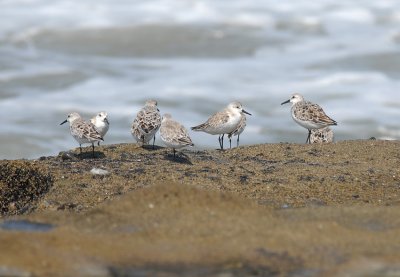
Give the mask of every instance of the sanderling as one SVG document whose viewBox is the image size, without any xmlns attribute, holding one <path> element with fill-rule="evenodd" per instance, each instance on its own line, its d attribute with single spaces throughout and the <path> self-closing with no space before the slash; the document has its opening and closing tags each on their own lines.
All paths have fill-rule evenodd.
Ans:
<svg viewBox="0 0 400 277">
<path fill-rule="evenodd" d="M 109 128 L 109 122 L 107 118 L 108 114 L 105 112 L 99 112 L 97 115 L 90 119 L 90 121 L 96 128 L 96 129 L 103 139 Z M 100 142 L 98 142 L 98 145 L 100 145 Z"/>
<path fill-rule="evenodd" d="M 94 125 L 84 121 L 78 113 L 74 112 L 69 114 L 66 120 L 59 125 L 65 124 L 63 123 L 70 122 L 70 133 L 80 145 L 80 154 L 82 153 L 82 149 L 81 145 L 88 143 L 92 144 L 92 152 L 94 157 L 94 143 L 99 141 L 103 141 L 103 139 L 96 129 Z"/>
<path fill-rule="evenodd" d="M 224 134 L 230 134 L 236 130 L 240 122 L 243 113 L 252 115 L 243 109 L 241 103 L 237 102 L 232 102 L 223 110 L 218 112 L 213 115 L 204 123 L 197 126 L 191 128 L 192 130 L 197 131 L 202 131 L 214 135 L 219 135 L 218 140 L 219 140 L 220 148 L 223 149 L 223 144 Z"/>
<path fill-rule="evenodd" d="M 311 132 L 310 139 L 310 143 L 328 143 L 333 142 L 334 138 L 334 134 L 332 130 L 328 127 L 324 127 L 326 128 L 316 129 L 312 129 Z"/>
<path fill-rule="evenodd" d="M 173 154 L 175 159 L 176 150 L 187 146 L 194 146 L 194 145 L 185 127 L 176 121 L 172 119 L 171 114 L 164 114 L 162 120 L 160 131 L 160 135 L 161 139 L 167 147 L 173 148 Z"/>
<path fill-rule="evenodd" d="M 153 138 L 153 148 L 154 150 L 155 136 L 156 132 L 158 131 L 161 125 L 161 116 L 159 111 L 157 107 L 157 101 L 153 100 L 148 100 L 143 108 L 138 112 L 136 117 L 133 122 L 131 128 L 131 133 L 134 138 L 138 142 L 142 143 L 143 145 L 148 143 Z"/>
<path fill-rule="evenodd" d="M 246 126 L 246 118 L 245 114 L 242 114 L 241 119 L 237 127 L 232 133 L 228 134 L 228 136 L 230 144 L 230 149 L 231 147 L 231 140 L 232 136 L 237 136 L 237 148 L 239 145 L 239 139 L 240 135 L 244 130 Z"/>
<path fill-rule="evenodd" d="M 292 117 L 294 121 L 304 128 L 308 129 L 308 134 L 307 138 L 306 143 L 310 143 L 311 130 L 316 129 L 320 129 L 332 125 L 337 125 L 337 122 L 326 115 L 322 108 L 318 105 L 304 100 L 303 96 L 295 92 L 290 99 L 280 104 L 282 105 L 290 102 L 292 103 L 291 112 Z"/>
</svg>

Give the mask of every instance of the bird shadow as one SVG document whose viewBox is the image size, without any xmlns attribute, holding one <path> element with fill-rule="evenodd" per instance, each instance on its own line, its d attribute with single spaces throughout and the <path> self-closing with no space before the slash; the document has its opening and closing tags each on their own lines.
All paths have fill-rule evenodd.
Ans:
<svg viewBox="0 0 400 277">
<path fill-rule="evenodd" d="M 228 151 L 234 148 L 232 147 L 233 148 L 228 147 L 226 148 L 222 148 L 224 149 L 219 148 L 215 148 L 216 152 L 217 151 L 223 152 Z"/>
<path fill-rule="evenodd" d="M 172 162 L 176 163 L 183 164 L 193 165 L 188 156 L 182 153 L 178 153 L 180 154 L 176 154 L 174 158 L 174 155 L 172 154 L 166 154 L 165 159 Z"/>
<path fill-rule="evenodd" d="M 99 151 L 94 151 L 94 153 L 91 151 L 87 151 L 89 152 L 83 152 L 79 154 L 76 154 L 76 157 L 82 160 L 91 159 L 102 159 L 106 157 L 104 153 Z"/>
<path fill-rule="evenodd" d="M 163 149 L 163 147 L 155 145 L 154 144 L 154 148 L 153 145 L 142 145 L 141 147 L 146 150 L 151 151 L 155 151 L 161 149 Z"/>
</svg>

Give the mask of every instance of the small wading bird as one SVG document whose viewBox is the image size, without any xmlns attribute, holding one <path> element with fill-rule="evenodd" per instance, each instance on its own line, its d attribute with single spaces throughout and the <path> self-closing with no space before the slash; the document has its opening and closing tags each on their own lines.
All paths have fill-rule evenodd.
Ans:
<svg viewBox="0 0 400 277">
<path fill-rule="evenodd" d="M 239 145 L 239 138 L 241 134 L 244 130 L 246 126 L 246 122 L 247 120 L 245 114 L 242 114 L 242 116 L 238 126 L 237 127 L 232 133 L 228 134 L 228 136 L 230 144 L 230 149 L 231 147 L 231 140 L 232 136 L 237 136 L 237 148 Z"/>
<path fill-rule="evenodd" d="M 86 122 L 81 117 L 78 113 L 74 112 L 69 114 L 66 120 L 59 125 L 65 124 L 63 123 L 69 122 L 70 126 L 70 133 L 79 144 L 80 148 L 80 154 L 82 154 L 82 144 L 92 144 L 92 153 L 94 158 L 94 142 L 104 141 L 102 137 L 98 132 L 93 124 Z"/>
<path fill-rule="evenodd" d="M 173 149 L 173 155 L 175 159 L 176 150 L 188 146 L 194 146 L 194 145 L 185 127 L 176 121 L 172 119 L 171 114 L 164 114 L 161 125 L 160 131 L 160 135 L 161 139 L 166 146 Z"/>
<path fill-rule="evenodd" d="M 334 135 L 333 131 L 329 127 L 325 127 L 325 128 L 311 130 L 310 141 L 310 143 L 330 143 L 334 141 Z"/>
<path fill-rule="evenodd" d="M 99 112 L 97 115 L 90 119 L 90 121 L 95 127 L 98 132 L 101 136 L 103 139 L 109 129 L 109 124 L 110 126 L 107 116 L 109 115 L 105 112 Z M 98 142 L 98 145 L 100 145 L 100 142 Z"/>
<path fill-rule="evenodd" d="M 242 117 L 243 113 L 250 115 L 252 115 L 244 110 L 240 102 L 231 102 L 224 110 L 220 111 L 209 117 L 207 121 L 197 126 L 190 128 L 195 131 L 202 131 L 212 135 L 219 135 L 218 139 L 219 143 L 221 149 L 223 149 L 223 143 L 224 135 L 233 133 L 237 129 Z"/>
<path fill-rule="evenodd" d="M 157 101 L 153 100 L 147 100 L 145 105 L 137 114 L 132 124 L 131 129 L 131 133 L 132 135 L 138 143 L 142 143 L 142 145 L 148 144 L 151 139 L 153 139 L 153 150 L 155 143 L 155 135 L 159 129 L 161 125 L 161 116 L 159 111 L 157 107 Z"/>
<path fill-rule="evenodd" d="M 308 134 L 307 138 L 306 143 L 310 143 L 311 130 L 316 129 L 320 129 L 329 126 L 333 125 L 337 125 L 337 122 L 326 115 L 322 108 L 318 105 L 308 101 L 305 101 L 302 95 L 296 93 L 291 96 L 290 99 L 280 104 L 292 103 L 291 111 L 291 115 L 294 121 L 300 125 L 308 130 Z"/>
</svg>

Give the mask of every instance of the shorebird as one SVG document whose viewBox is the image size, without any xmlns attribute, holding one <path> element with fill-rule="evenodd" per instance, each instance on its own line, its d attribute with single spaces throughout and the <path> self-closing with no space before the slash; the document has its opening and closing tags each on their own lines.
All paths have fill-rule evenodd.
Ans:
<svg viewBox="0 0 400 277">
<path fill-rule="evenodd" d="M 194 145 L 185 127 L 178 122 L 172 119 L 172 116 L 169 114 L 164 114 L 161 125 L 160 130 L 160 135 L 161 139 L 166 146 L 172 148 L 174 157 L 175 158 L 176 149 L 179 149 L 188 146 L 194 146 Z"/>
<path fill-rule="evenodd" d="M 82 152 L 82 144 L 88 144 L 88 143 L 92 144 L 92 153 L 94 157 L 94 142 L 104 141 L 102 137 L 98 132 L 93 124 L 87 122 L 83 119 L 81 117 L 78 113 L 74 112 L 69 114 L 66 120 L 59 125 L 65 124 L 63 123 L 69 122 L 70 126 L 70 133 L 79 144 L 80 146 L 80 155 Z"/>
<path fill-rule="evenodd" d="M 153 100 L 147 100 L 145 105 L 137 114 L 132 124 L 131 129 L 131 133 L 137 142 L 141 142 L 143 145 L 149 143 L 150 140 L 153 139 L 153 148 L 154 150 L 155 139 L 155 135 L 159 129 L 161 125 L 161 116 L 159 111 L 157 107 L 157 101 Z"/>
<path fill-rule="evenodd" d="M 316 129 L 312 129 L 311 132 L 310 139 L 310 143 L 328 143 L 333 142 L 334 138 L 334 135 L 333 130 L 328 127 L 324 127 L 326 128 Z"/>
<path fill-rule="evenodd" d="M 237 129 L 242 117 L 243 113 L 250 115 L 252 115 L 244 110 L 240 102 L 232 102 L 223 110 L 216 113 L 210 117 L 208 119 L 206 122 L 199 125 L 191 128 L 192 130 L 197 131 L 202 131 L 212 135 L 219 135 L 218 139 L 219 143 L 221 149 L 223 149 L 223 143 L 224 135 L 232 133 Z"/>
<path fill-rule="evenodd" d="M 291 96 L 290 99 L 280 104 L 292 103 L 291 111 L 291 115 L 294 121 L 309 131 L 307 138 L 306 143 L 310 143 L 311 130 L 316 129 L 320 129 L 329 126 L 333 125 L 337 125 L 337 122 L 326 115 L 322 108 L 317 104 L 307 101 L 305 101 L 302 95 L 296 93 Z"/>
<path fill-rule="evenodd" d="M 242 114 L 241 119 L 237 127 L 232 133 L 228 134 L 228 136 L 230 144 L 230 149 L 231 147 L 231 140 L 232 136 L 237 136 L 237 148 L 239 145 L 239 139 L 240 135 L 244 130 L 246 126 L 246 122 L 247 120 L 245 114 Z"/>
<path fill-rule="evenodd" d="M 98 132 L 101 136 L 103 138 L 108 131 L 109 129 L 109 125 L 110 125 L 107 117 L 108 115 L 106 112 L 102 111 L 103 112 L 99 112 L 97 115 L 90 119 L 90 121 L 95 127 Z M 98 142 L 98 145 L 100 145 L 100 142 Z"/>
</svg>

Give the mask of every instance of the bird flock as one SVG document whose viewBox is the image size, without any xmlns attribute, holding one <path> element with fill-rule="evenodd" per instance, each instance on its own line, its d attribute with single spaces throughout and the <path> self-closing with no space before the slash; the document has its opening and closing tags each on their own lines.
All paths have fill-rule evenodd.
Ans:
<svg viewBox="0 0 400 277">
<path fill-rule="evenodd" d="M 130 131 L 136 142 L 143 146 L 149 144 L 153 140 L 152 145 L 154 149 L 156 132 L 160 131 L 160 137 L 163 143 L 168 147 L 173 149 L 174 159 L 176 154 L 176 149 L 194 145 L 187 129 L 177 121 L 172 118 L 171 114 L 167 114 L 161 115 L 155 100 L 147 100 L 143 108 L 138 111 L 132 123 Z M 288 100 L 281 103 L 282 106 L 287 103 L 291 103 L 291 116 L 296 123 L 308 130 L 306 143 L 321 143 L 332 142 L 334 138 L 333 131 L 328 127 L 337 125 L 337 122 L 325 114 L 324 110 L 317 104 L 305 100 L 302 95 L 295 93 Z M 213 135 L 218 135 L 218 140 L 221 151 L 224 149 L 224 136 L 228 135 L 230 149 L 232 146 L 232 137 L 237 135 L 237 148 L 239 145 L 239 138 L 246 126 L 247 120 L 246 115 L 252 115 L 243 109 L 241 102 L 235 101 L 229 104 L 223 109 L 210 116 L 205 122 L 191 128 L 191 130 L 204 132 Z M 94 155 L 94 143 L 100 144 L 109 129 L 109 123 L 106 112 L 100 112 L 89 121 L 85 121 L 78 113 L 74 112 L 68 115 L 66 120 L 59 125 L 69 122 L 71 134 L 79 144 L 81 154 L 82 152 L 82 144 L 91 144 L 93 157 Z"/>
</svg>

